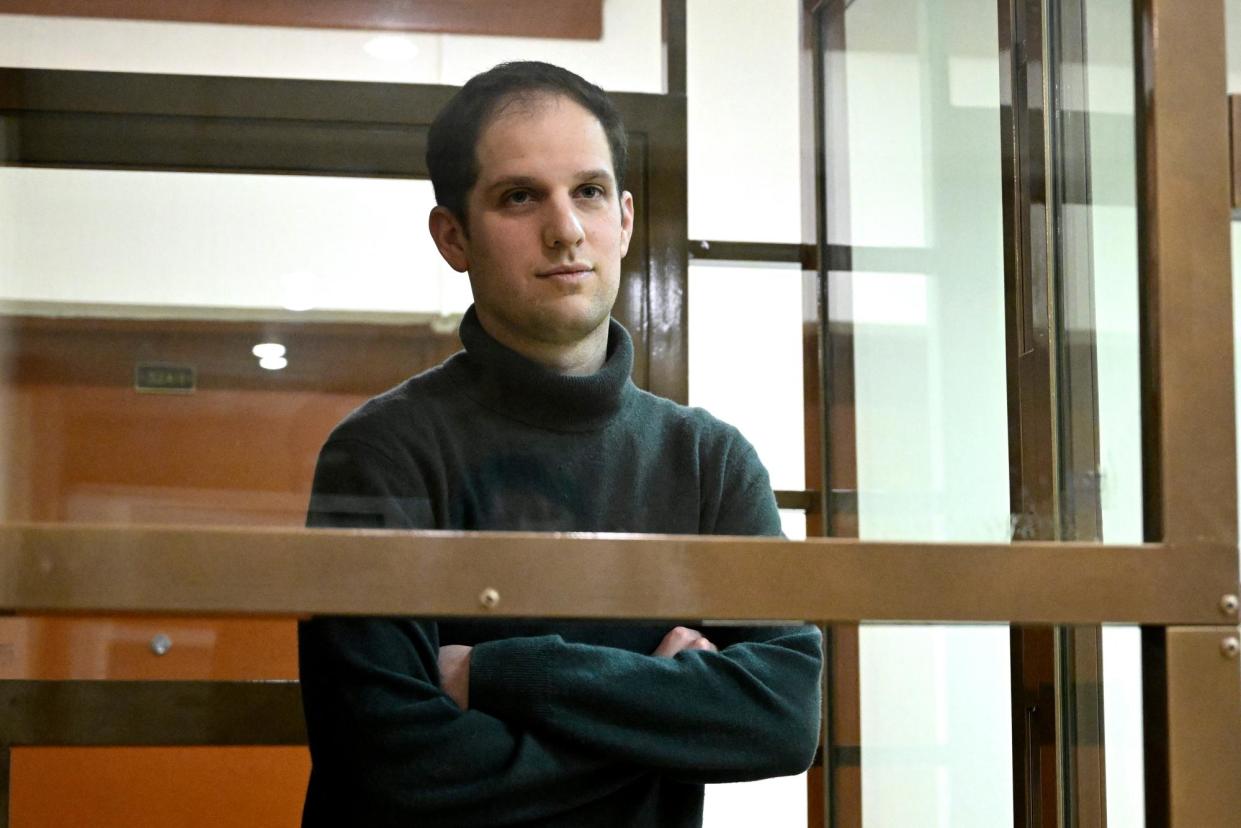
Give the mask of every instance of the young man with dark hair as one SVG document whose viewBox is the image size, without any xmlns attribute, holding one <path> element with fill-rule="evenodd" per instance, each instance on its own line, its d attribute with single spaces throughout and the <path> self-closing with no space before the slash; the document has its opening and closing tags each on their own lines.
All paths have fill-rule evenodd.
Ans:
<svg viewBox="0 0 1241 828">
<path fill-rule="evenodd" d="M 427 158 L 439 205 L 430 213 L 430 230 L 445 261 L 470 278 L 475 300 L 460 326 L 464 351 L 365 404 L 334 429 L 319 457 L 308 520 L 310 526 L 756 535 L 779 535 L 779 520 L 766 471 L 740 433 L 701 410 L 685 408 L 637 389 L 631 381 L 632 343 L 610 314 L 634 220 L 632 198 L 620 185 L 626 158 L 623 125 L 604 93 L 570 72 L 541 63 L 504 64 L 470 81 L 444 109 L 431 131 Z M 811 762 L 818 735 L 820 640 L 813 627 L 712 628 L 710 640 L 689 626 L 536 621 L 315 618 L 299 627 L 302 688 L 313 762 L 303 825 L 534 826 L 700 826 L 704 784 L 798 773 Z"/>
</svg>

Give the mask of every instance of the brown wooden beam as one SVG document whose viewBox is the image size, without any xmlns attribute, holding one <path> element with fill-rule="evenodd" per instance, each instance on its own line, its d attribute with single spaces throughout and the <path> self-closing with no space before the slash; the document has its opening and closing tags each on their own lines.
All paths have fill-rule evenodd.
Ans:
<svg viewBox="0 0 1241 828">
<path fill-rule="evenodd" d="M 1241 94 L 1231 94 L 1229 98 L 1231 181 L 1232 193 L 1232 206 L 1234 210 L 1241 209 Z"/>
<path fill-rule="evenodd" d="M 0 680 L 0 708 L 6 712 L 0 719 L 0 748 L 16 745 L 61 746 L 286 745 L 306 744 L 299 683 L 293 681 L 218 682 L 212 681 L 70 681 Z"/>
<path fill-rule="evenodd" d="M 601 39 L 603 24 L 602 0 L 419 0 L 413 3 L 396 0 L 219 0 L 0 0 L 0 13 L 269 26 L 384 30 L 575 39 Z"/>
</svg>

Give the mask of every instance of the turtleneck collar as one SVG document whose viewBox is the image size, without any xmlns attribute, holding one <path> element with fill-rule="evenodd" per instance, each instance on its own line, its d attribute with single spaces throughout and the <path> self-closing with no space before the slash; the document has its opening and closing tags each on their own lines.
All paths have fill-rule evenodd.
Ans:
<svg viewBox="0 0 1241 828">
<path fill-rule="evenodd" d="M 562 431 L 588 431 L 603 427 L 619 410 L 633 387 L 630 378 L 633 361 L 633 347 L 628 332 L 614 319 L 610 319 L 605 361 L 599 372 L 588 375 L 563 375 L 532 361 L 495 340 L 483 328 L 472 305 L 464 316 L 458 332 L 466 352 L 455 360 L 464 391 L 478 403 L 496 412 L 533 426 Z"/>
</svg>

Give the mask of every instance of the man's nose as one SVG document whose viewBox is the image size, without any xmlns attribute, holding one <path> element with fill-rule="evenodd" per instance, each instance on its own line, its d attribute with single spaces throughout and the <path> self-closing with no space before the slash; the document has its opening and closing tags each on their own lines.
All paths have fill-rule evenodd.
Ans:
<svg viewBox="0 0 1241 828">
<path fill-rule="evenodd" d="M 546 213 L 544 223 L 544 241 L 547 246 L 553 248 L 561 247 L 572 248 L 581 244 L 584 240 L 584 231 L 571 197 L 566 195 L 549 199 L 546 204 Z"/>
</svg>

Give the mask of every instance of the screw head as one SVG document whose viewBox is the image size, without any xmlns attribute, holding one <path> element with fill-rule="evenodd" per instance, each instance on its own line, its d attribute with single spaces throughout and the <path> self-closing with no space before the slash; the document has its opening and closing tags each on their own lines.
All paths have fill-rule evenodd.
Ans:
<svg viewBox="0 0 1241 828">
<path fill-rule="evenodd" d="M 1241 643 L 1236 636 L 1227 636 L 1221 642 L 1220 648 L 1223 656 L 1230 659 L 1236 659 L 1241 652 Z"/>
<path fill-rule="evenodd" d="M 171 649 L 172 643 L 170 637 L 165 634 L 161 633 L 154 636 L 150 642 L 150 650 L 157 656 L 163 656 Z"/>
<path fill-rule="evenodd" d="M 486 588 L 480 593 L 479 600 L 480 606 L 486 609 L 491 609 L 498 605 L 500 598 L 499 592 L 493 588 Z"/>
<path fill-rule="evenodd" d="M 1223 613 L 1228 616 L 1233 616 L 1237 615 L 1239 606 L 1239 600 L 1237 595 L 1231 594 L 1225 594 L 1220 601 L 1220 608 Z"/>
</svg>

